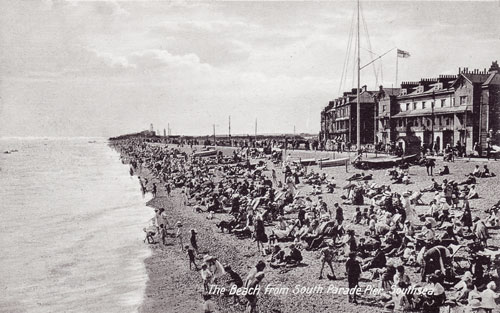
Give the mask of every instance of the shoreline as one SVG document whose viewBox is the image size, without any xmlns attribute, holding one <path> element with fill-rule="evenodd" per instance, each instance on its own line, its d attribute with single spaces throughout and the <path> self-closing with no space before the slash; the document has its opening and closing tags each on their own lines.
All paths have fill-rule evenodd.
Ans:
<svg viewBox="0 0 500 313">
<path fill-rule="evenodd" d="M 152 252 L 151 256 L 144 260 L 148 277 L 143 302 L 139 309 L 139 313 L 176 312 L 200 312 L 202 302 L 202 289 L 200 273 L 189 270 L 187 255 L 181 251 L 174 238 L 169 237 L 167 241 L 174 244 L 163 247 L 158 244 L 149 246 Z M 188 242 L 187 234 L 191 228 L 197 228 L 200 251 L 204 251 L 210 246 L 210 254 L 218 257 L 222 264 L 228 264 L 243 277 L 258 260 L 264 260 L 258 253 L 254 242 L 247 240 L 240 240 L 226 234 L 221 234 L 214 224 L 225 215 L 216 214 L 215 220 L 207 220 L 205 214 L 194 213 L 190 207 L 183 207 L 179 189 L 174 189 L 170 198 L 166 197 L 160 186 L 157 196 L 147 203 L 148 207 L 156 208 L 165 207 L 171 225 L 180 220 L 184 225 L 184 242 Z M 347 303 L 346 297 L 341 295 L 308 294 L 300 295 L 293 294 L 285 295 L 261 295 L 259 297 L 259 312 L 326 312 L 334 309 L 338 312 L 384 312 L 383 307 Z M 299 283 L 306 288 L 320 285 L 326 288 L 332 283 L 340 288 L 347 286 L 344 276 L 343 263 L 334 263 L 335 272 L 341 280 L 331 282 L 317 279 L 319 264 L 316 253 L 305 253 L 304 261 L 308 266 L 291 270 L 285 274 L 267 267 L 264 286 L 270 284 L 292 288 Z M 330 177 L 335 176 L 338 186 L 334 194 L 322 193 L 330 208 L 334 202 L 340 202 L 339 196 L 344 193 L 341 188 L 348 176 L 361 171 L 350 167 L 347 174 L 344 167 L 323 169 Z M 416 181 L 411 185 L 391 185 L 395 191 L 402 192 L 406 189 L 426 186 L 431 177 L 424 174 L 426 168 L 415 166 L 411 168 L 412 178 Z M 485 195 L 471 203 L 474 214 L 484 217 L 484 209 L 497 202 L 493 196 L 489 197 Z M 232 306 L 232 298 L 226 297 L 215 298 L 219 312 L 243 312 L 245 308 L 241 305 Z M 447 163 L 454 173 L 453 177 L 457 179 L 463 174 L 458 172 L 464 168 L 463 164 L 467 164 L 468 160 L 461 160 L 453 163 Z M 376 183 L 386 183 L 385 170 L 365 171 L 363 172 L 374 173 Z M 486 190 L 493 181 L 498 182 L 498 177 L 481 181 L 478 185 L 482 194 L 487 194 Z M 354 210 L 352 206 L 344 205 L 346 220 L 351 218 Z M 152 183 L 152 175 L 144 171 L 133 174 L 146 178 Z M 298 189 L 307 192 L 311 186 L 302 184 Z M 297 150 L 291 151 L 292 155 L 312 152 Z M 495 246 L 498 242 L 498 234 L 495 230 L 493 239 Z M 500 172 L 500 167 L 495 161 L 494 173 Z M 421 206 L 416 208 L 419 213 L 428 208 Z M 432 195 L 424 194 L 425 203 Z M 221 148 L 226 153 L 231 153 L 232 149 Z M 281 179 L 281 171 L 277 170 L 278 179 Z M 190 151 L 189 147 L 183 147 L 183 151 Z M 268 169 L 273 168 L 267 160 Z M 435 176 L 439 181 L 445 177 Z M 311 167 L 316 171 L 320 171 L 318 167 Z M 437 168 L 443 164 L 440 160 Z M 468 167 L 473 168 L 473 163 Z M 169 233 L 174 232 L 170 228 Z"/>
</svg>

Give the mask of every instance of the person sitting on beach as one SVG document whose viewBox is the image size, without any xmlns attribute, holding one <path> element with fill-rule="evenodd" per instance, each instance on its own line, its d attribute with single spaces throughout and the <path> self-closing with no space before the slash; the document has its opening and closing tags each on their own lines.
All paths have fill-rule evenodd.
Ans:
<svg viewBox="0 0 500 313">
<path fill-rule="evenodd" d="M 375 253 L 375 255 L 373 258 L 369 258 L 363 261 L 363 265 L 362 267 L 363 271 L 366 271 L 371 269 L 382 268 L 386 266 L 387 260 L 386 255 L 383 250 L 384 249 L 380 246 L 379 246 Z"/>
<path fill-rule="evenodd" d="M 476 216 L 473 220 L 474 225 L 473 226 L 473 231 L 475 235 L 476 240 L 484 247 L 486 247 L 489 236 L 488 230 L 485 224 L 480 218 Z"/>
<path fill-rule="evenodd" d="M 485 178 L 489 177 L 493 177 L 496 175 L 492 173 L 491 173 L 488 167 L 486 166 L 488 165 L 484 165 L 483 168 L 484 168 L 481 174 L 480 173 L 480 177 Z"/>
<path fill-rule="evenodd" d="M 362 218 L 362 214 L 359 207 L 358 206 L 355 210 L 355 214 L 352 221 L 353 224 L 361 224 Z"/>
<path fill-rule="evenodd" d="M 293 243 L 291 246 L 290 244 L 290 254 L 286 256 L 285 257 L 284 262 L 290 265 L 299 265 L 303 258 L 301 253 Z"/>
<path fill-rule="evenodd" d="M 441 189 L 439 185 L 435 180 L 434 177 L 433 179 L 432 177 L 430 186 L 419 191 L 424 192 L 431 192 L 440 191 Z"/>
<path fill-rule="evenodd" d="M 499 224 L 499 220 L 497 216 L 495 211 L 491 209 L 489 214 L 491 214 L 487 217 L 486 221 L 486 225 L 489 227 L 497 227 Z"/>
<path fill-rule="evenodd" d="M 468 193 L 465 197 L 467 200 L 475 199 L 479 198 L 479 196 L 475 187 L 475 185 L 472 185 Z"/>
<path fill-rule="evenodd" d="M 494 281 L 490 281 L 487 285 L 487 289 L 482 292 L 481 293 L 481 306 L 485 311 L 485 313 L 492 313 L 493 310 L 497 308 L 496 300 L 500 297 L 499 293 L 495 292 L 496 288 L 496 285 Z"/>
<path fill-rule="evenodd" d="M 479 165 L 475 165 L 475 167 L 472 173 L 470 174 L 478 178 L 481 177 L 481 171 Z"/>
<path fill-rule="evenodd" d="M 439 171 L 439 175 L 441 176 L 450 174 L 450 171 L 448 166 L 446 165 L 444 165 L 442 170 Z"/>
<path fill-rule="evenodd" d="M 284 252 L 278 244 L 277 244 L 273 246 L 273 249 L 271 253 L 271 256 L 268 261 L 270 262 L 270 266 L 273 267 L 279 266 L 283 264 L 285 256 L 285 254 Z"/>
<path fill-rule="evenodd" d="M 465 185 L 476 184 L 476 178 L 473 174 L 469 174 L 465 180 L 457 184 L 460 185 Z"/>
<path fill-rule="evenodd" d="M 431 243 L 433 242 L 435 237 L 435 233 L 433 229 L 432 230 L 433 227 L 431 222 L 426 221 L 425 226 L 422 231 L 418 234 L 418 239 L 424 240 L 425 241 Z"/>
</svg>

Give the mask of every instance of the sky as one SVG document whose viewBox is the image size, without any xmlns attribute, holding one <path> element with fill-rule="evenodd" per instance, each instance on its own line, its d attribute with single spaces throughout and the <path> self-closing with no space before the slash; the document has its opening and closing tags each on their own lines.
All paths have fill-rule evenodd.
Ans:
<svg viewBox="0 0 500 313">
<path fill-rule="evenodd" d="M 228 134 L 228 117 L 231 116 L 231 134 L 254 134 L 256 120 L 258 133 L 285 133 L 300 132 L 317 133 L 320 128 L 320 112 L 330 101 L 356 85 L 353 58 L 355 54 L 352 35 L 355 1 L 299 2 L 264 2 L 88 1 L 0 1 L 0 136 L 114 136 L 148 129 L 151 122 L 160 133 L 170 124 L 172 134 L 199 135 L 212 134 L 214 124 L 217 134 Z M 500 2 L 441 2 L 417 1 L 395 2 L 361 1 L 361 66 L 390 50 L 384 57 L 361 71 L 361 84 L 375 91 L 379 86 L 396 87 L 396 60 L 398 65 L 398 83 L 443 74 L 456 74 L 459 67 L 484 69 L 500 57 Z M 410 58 L 396 59 L 396 47 L 411 54 Z M 346 53 L 350 57 L 345 67 Z"/>
</svg>

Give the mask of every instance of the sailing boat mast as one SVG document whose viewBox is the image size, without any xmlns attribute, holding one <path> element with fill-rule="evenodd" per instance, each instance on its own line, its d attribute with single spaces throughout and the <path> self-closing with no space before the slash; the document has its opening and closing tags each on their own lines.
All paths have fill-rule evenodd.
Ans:
<svg viewBox="0 0 500 313">
<path fill-rule="evenodd" d="M 360 15 L 360 0 L 357 0 L 357 106 L 356 111 L 357 115 L 357 125 L 356 123 L 357 131 L 356 135 L 357 139 L 357 150 L 361 149 L 360 126 L 360 23 L 359 19 Z"/>
</svg>

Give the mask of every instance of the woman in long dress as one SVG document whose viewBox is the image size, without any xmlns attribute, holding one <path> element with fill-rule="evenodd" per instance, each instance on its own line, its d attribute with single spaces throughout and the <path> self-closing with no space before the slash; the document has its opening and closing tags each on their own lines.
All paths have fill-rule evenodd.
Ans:
<svg viewBox="0 0 500 313">
<path fill-rule="evenodd" d="M 265 256 L 265 250 L 264 245 L 268 240 L 265 230 L 264 223 L 261 215 L 257 215 L 257 219 L 256 217 L 254 232 L 255 240 L 257 243 L 257 245 L 259 253 L 262 253 L 263 256 Z"/>
<path fill-rule="evenodd" d="M 402 205 L 405 211 L 406 215 L 406 219 L 410 222 L 412 226 L 414 226 L 418 223 L 419 219 L 415 209 L 411 203 L 411 201 L 408 193 L 404 193 L 403 196 Z"/>
</svg>

